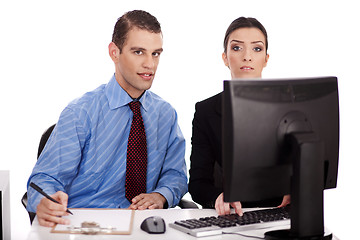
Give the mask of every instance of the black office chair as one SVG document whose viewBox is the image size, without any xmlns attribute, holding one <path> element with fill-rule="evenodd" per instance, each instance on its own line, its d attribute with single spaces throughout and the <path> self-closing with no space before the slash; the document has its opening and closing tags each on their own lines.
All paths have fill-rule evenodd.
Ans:
<svg viewBox="0 0 360 240">
<path fill-rule="evenodd" d="M 42 151 L 56 124 L 54 124 L 48 128 L 43 134 L 40 140 L 39 146 L 38 149 L 37 157 L 38 159 Z M 193 202 L 185 199 L 181 199 L 178 205 L 181 208 L 196 208 L 197 210 L 198 206 Z M 22 203 L 26 210 L 28 200 L 27 197 L 27 193 L 26 191 L 21 200 Z M 32 212 L 28 212 L 30 220 L 31 225 L 36 215 L 36 213 Z"/>
</svg>

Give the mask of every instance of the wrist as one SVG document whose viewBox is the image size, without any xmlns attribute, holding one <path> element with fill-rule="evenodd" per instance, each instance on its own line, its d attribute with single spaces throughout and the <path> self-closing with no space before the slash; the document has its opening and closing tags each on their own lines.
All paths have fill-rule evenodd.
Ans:
<svg viewBox="0 0 360 240">
<path fill-rule="evenodd" d="M 161 193 L 155 192 L 153 193 L 157 195 L 159 200 L 161 201 L 161 205 L 164 209 L 167 208 L 168 208 L 168 204 L 166 199 Z"/>
</svg>

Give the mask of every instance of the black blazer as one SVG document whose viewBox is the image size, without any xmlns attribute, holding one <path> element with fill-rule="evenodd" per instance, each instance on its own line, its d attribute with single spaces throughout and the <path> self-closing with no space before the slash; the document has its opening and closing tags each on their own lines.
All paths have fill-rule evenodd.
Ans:
<svg viewBox="0 0 360 240">
<path fill-rule="evenodd" d="M 195 108 L 195 112 L 193 121 L 192 140 L 192 147 L 190 160 L 191 162 L 190 168 L 189 191 L 194 201 L 206 208 L 214 208 L 216 199 L 223 191 L 222 178 L 222 123 L 222 98 L 223 92 L 200 102 L 196 103 Z M 254 202 L 241 202 L 243 207 L 262 207 L 277 206 L 281 204 L 282 196 L 277 198 Z"/>
<path fill-rule="evenodd" d="M 193 121 L 192 138 L 192 147 L 190 160 L 191 162 L 190 170 L 189 191 L 194 201 L 207 208 L 214 208 L 215 201 L 219 194 L 223 192 L 222 183 L 222 174 L 221 170 L 222 162 L 221 151 L 222 147 L 221 142 L 221 137 L 222 133 L 221 126 L 221 116 L 222 92 L 216 95 L 200 102 L 196 103 L 195 108 L 195 112 Z"/>
</svg>

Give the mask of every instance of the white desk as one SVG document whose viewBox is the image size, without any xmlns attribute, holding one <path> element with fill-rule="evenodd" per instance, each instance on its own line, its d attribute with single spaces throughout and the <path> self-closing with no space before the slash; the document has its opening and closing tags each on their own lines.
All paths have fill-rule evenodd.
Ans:
<svg viewBox="0 0 360 240">
<path fill-rule="evenodd" d="M 43 227 L 39 225 L 37 219 L 35 218 L 30 232 L 28 236 L 28 240 L 79 240 L 90 239 L 95 240 L 110 239 L 143 239 L 147 240 L 154 239 L 158 239 L 185 240 L 189 239 L 193 240 L 200 239 L 198 240 L 232 239 L 244 239 L 248 240 L 253 238 L 242 237 L 238 235 L 220 235 L 208 237 L 196 238 L 169 227 L 167 223 L 175 222 L 176 220 L 180 220 L 192 218 L 200 218 L 200 217 L 217 215 L 215 210 L 209 209 L 163 209 L 161 210 L 139 210 L 135 211 L 134 223 L 131 235 L 92 235 L 70 234 L 50 233 L 50 228 Z M 165 234 L 148 234 L 140 229 L 140 225 L 143 220 L 150 216 L 159 216 L 163 218 L 167 225 Z M 263 233 L 271 229 L 264 229 L 266 230 L 261 230 L 242 232 L 242 233 L 254 236 L 259 236 L 263 237 Z"/>
</svg>

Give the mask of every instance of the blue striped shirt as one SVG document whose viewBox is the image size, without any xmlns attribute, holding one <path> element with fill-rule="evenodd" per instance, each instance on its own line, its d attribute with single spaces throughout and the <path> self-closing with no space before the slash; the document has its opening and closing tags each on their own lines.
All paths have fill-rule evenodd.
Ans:
<svg viewBox="0 0 360 240">
<path fill-rule="evenodd" d="M 36 164 L 28 181 L 28 211 L 35 212 L 42 196 L 29 186 L 29 182 L 34 182 L 50 195 L 61 190 L 69 195 L 68 204 L 68 208 L 127 208 L 131 204 L 125 197 L 126 156 L 128 138 L 133 114 L 128 105 L 133 99 L 121 88 L 114 76 L 109 82 L 73 101 L 64 109 L 47 143 Z M 146 91 L 140 99 L 141 105 L 141 111 L 146 132 L 148 157 L 147 170 L 147 193 L 158 192 L 166 198 L 169 207 L 176 206 L 182 197 L 187 191 L 187 177 L 185 159 L 185 141 L 177 122 L 177 114 L 171 105 L 150 91 Z"/>
</svg>

